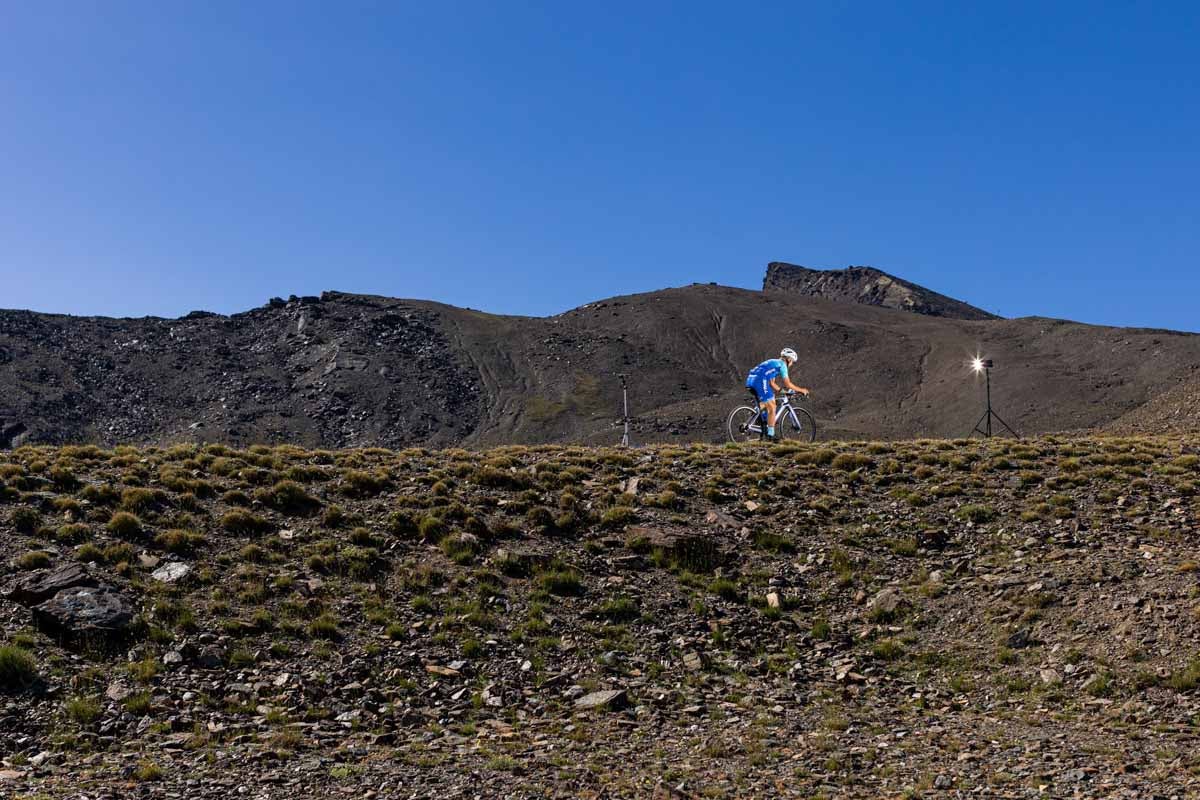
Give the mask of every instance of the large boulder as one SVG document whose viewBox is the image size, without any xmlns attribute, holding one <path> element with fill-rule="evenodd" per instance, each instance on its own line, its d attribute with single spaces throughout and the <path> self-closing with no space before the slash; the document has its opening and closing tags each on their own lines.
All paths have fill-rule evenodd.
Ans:
<svg viewBox="0 0 1200 800">
<path fill-rule="evenodd" d="M 19 447 L 28 437 L 29 432 L 24 423 L 18 421 L 6 420 L 0 420 L 0 449 L 7 449 Z"/>
<path fill-rule="evenodd" d="M 52 569 L 40 570 L 22 578 L 9 586 L 2 593 L 4 598 L 28 606 L 39 604 L 53 597 L 63 590 L 81 587 L 94 587 L 98 585 L 96 580 L 79 563 Z"/>
<path fill-rule="evenodd" d="M 669 562 L 697 572 L 708 572 L 726 563 L 731 558 L 731 549 L 728 540 L 712 534 L 697 533 L 687 530 L 677 530 L 634 526 L 627 529 L 627 540 L 635 550 L 658 553 Z"/>
<path fill-rule="evenodd" d="M 135 616 L 132 604 L 120 593 L 111 587 L 82 586 L 59 591 L 53 598 L 34 607 L 32 611 L 34 622 L 43 631 L 68 639 L 95 641 L 101 643 L 120 638 L 131 631 Z"/>
<path fill-rule="evenodd" d="M 625 690 L 604 690 L 590 693 L 576 699 L 574 705 L 577 710 L 601 709 L 618 709 L 627 705 L 628 699 Z"/>
</svg>

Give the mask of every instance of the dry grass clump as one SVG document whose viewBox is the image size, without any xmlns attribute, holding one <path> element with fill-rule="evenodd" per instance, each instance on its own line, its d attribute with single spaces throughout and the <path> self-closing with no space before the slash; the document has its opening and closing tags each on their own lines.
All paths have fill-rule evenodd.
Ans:
<svg viewBox="0 0 1200 800">
<path fill-rule="evenodd" d="M 26 553 L 17 559 L 16 565 L 19 569 L 26 570 L 32 570 L 41 569 L 49 566 L 52 562 L 52 556 L 50 552 L 40 551 L 31 551 Z"/>
<path fill-rule="evenodd" d="M 120 508 L 124 511 L 134 513 L 142 513 L 158 509 L 166 505 L 167 499 L 166 493 L 160 490 L 155 490 L 134 487 L 124 490 L 121 494 Z"/>
<path fill-rule="evenodd" d="M 0 646 L 0 690 L 7 692 L 23 691 L 32 686 L 37 679 L 37 665 L 32 655 L 21 647 L 10 645 Z"/>
<path fill-rule="evenodd" d="M 12 527 L 19 533 L 30 535 L 34 534 L 37 530 L 41 523 L 41 516 L 36 510 L 26 507 L 22 507 L 13 511 L 10 520 Z"/>
<path fill-rule="evenodd" d="M 272 488 L 259 490 L 254 497 L 267 506 L 287 515 L 305 515 L 315 513 L 321 506 L 321 502 L 309 494 L 302 485 L 290 480 L 277 482 Z"/>
<path fill-rule="evenodd" d="M 162 532 L 156 536 L 154 542 L 156 546 L 165 551 L 181 555 L 193 555 L 206 541 L 206 537 L 202 534 L 189 530 L 171 529 Z"/>
<path fill-rule="evenodd" d="M 541 587 L 547 592 L 553 595 L 564 596 L 578 596 L 584 594 L 584 585 L 578 571 L 559 564 L 551 566 L 539 573 L 538 577 Z"/>
<path fill-rule="evenodd" d="M 973 523 L 980 524 L 988 522 L 996 518 L 996 511 L 991 506 L 980 504 L 967 504 L 958 509 L 957 514 L 959 518 Z"/>
<path fill-rule="evenodd" d="M 846 452 L 839 454 L 832 459 L 830 466 L 835 470 L 847 472 L 866 468 L 872 466 L 874 463 L 873 459 L 860 453 Z"/>
<path fill-rule="evenodd" d="M 342 474 L 342 492 L 352 498 L 367 498 L 376 496 L 385 490 L 388 486 L 390 481 L 385 472 L 369 472 L 361 470 L 348 470 Z"/>
<path fill-rule="evenodd" d="M 142 533 L 142 522 L 137 516 L 126 511 L 119 511 L 112 516 L 107 524 L 107 530 L 113 535 L 125 539 L 134 538 Z"/>
<path fill-rule="evenodd" d="M 273 529 L 273 525 L 267 520 L 248 511 L 235 509 L 222 516 L 220 520 L 221 527 L 233 534 L 240 535 L 257 535 L 269 532 Z"/>
<path fill-rule="evenodd" d="M 528 473 L 517 471 L 511 468 L 505 469 L 496 466 L 485 464 L 474 470 L 471 474 L 471 480 L 478 485 L 493 488 L 505 489 L 514 491 L 527 489 L 532 485 L 532 481 Z"/>
</svg>

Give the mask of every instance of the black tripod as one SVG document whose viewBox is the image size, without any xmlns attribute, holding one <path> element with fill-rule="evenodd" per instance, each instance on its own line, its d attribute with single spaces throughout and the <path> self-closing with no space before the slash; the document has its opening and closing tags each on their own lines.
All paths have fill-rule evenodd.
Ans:
<svg viewBox="0 0 1200 800">
<path fill-rule="evenodd" d="M 622 419 L 623 425 L 623 432 L 621 442 L 621 446 L 627 447 L 630 445 L 628 403 L 627 392 L 627 380 L 625 374 L 619 374 L 619 378 L 621 382 L 623 398 L 623 415 Z"/>
<path fill-rule="evenodd" d="M 985 438 L 991 438 L 993 434 L 993 419 L 997 422 L 1015 438 L 1019 439 L 1020 435 L 1010 426 L 993 410 L 990 391 L 990 372 L 995 363 L 990 359 L 983 360 L 977 358 L 974 364 L 974 370 L 985 372 L 986 398 L 986 411 L 968 436 L 978 433 Z"/>
</svg>

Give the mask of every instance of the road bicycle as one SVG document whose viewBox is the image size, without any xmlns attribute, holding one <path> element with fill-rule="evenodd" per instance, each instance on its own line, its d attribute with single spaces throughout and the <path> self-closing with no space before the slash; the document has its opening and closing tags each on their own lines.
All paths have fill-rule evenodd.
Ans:
<svg viewBox="0 0 1200 800">
<path fill-rule="evenodd" d="M 777 394 L 776 423 L 775 428 L 777 440 L 815 441 L 817 431 L 815 419 L 810 412 L 792 402 L 795 392 L 785 391 Z M 730 442 L 766 441 L 767 437 L 765 410 L 759 402 L 756 394 L 751 390 L 754 400 L 755 406 L 739 406 L 730 413 L 727 425 Z"/>
</svg>

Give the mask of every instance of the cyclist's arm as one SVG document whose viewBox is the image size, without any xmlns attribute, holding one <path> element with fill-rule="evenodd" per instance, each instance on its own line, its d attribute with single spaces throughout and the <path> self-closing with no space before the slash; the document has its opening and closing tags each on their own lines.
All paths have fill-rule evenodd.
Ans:
<svg viewBox="0 0 1200 800">
<path fill-rule="evenodd" d="M 805 395 L 810 393 L 808 388 L 797 386 L 788 378 L 783 378 L 784 382 L 787 389 Z"/>
</svg>

